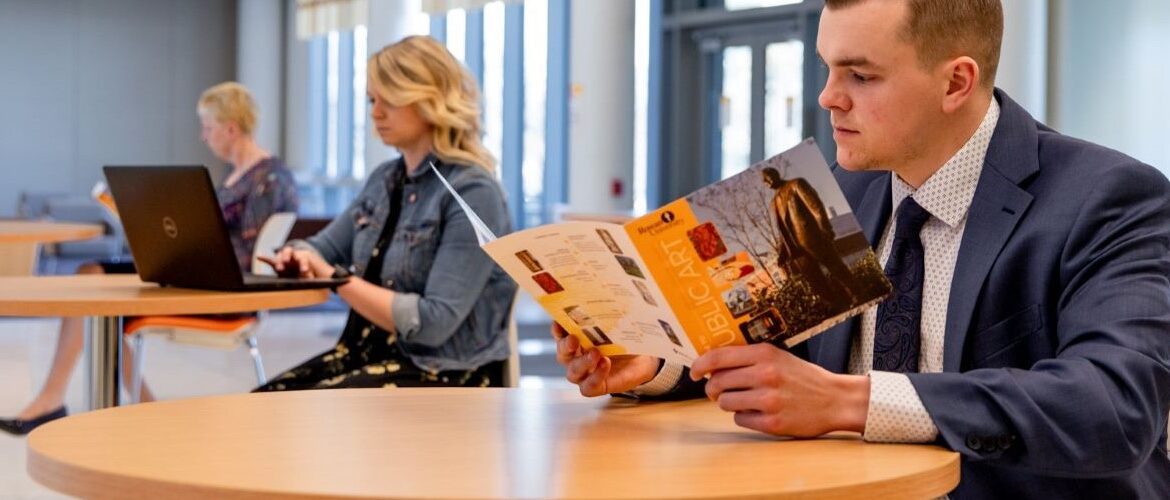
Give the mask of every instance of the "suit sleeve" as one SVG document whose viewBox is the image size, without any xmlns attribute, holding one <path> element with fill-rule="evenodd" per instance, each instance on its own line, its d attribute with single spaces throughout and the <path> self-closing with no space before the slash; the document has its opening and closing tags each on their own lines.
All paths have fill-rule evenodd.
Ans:
<svg viewBox="0 0 1170 500">
<path fill-rule="evenodd" d="M 1060 254 L 1054 304 L 1042 304 L 1049 312 L 1056 356 L 1033 363 L 1030 369 L 995 368 L 975 369 L 963 373 L 909 374 L 911 381 L 939 431 L 939 442 L 963 454 L 967 460 L 987 462 L 1053 476 L 1089 478 L 1123 474 L 1143 464 L 1165 436 L 1167 413 L 1170 408 L 1170 228 L 1167 179 L 1149 167 L 1127 167 L 1103 168 L 1088 196 L 1074 201 L 1081 205 Z"/>
</svg>

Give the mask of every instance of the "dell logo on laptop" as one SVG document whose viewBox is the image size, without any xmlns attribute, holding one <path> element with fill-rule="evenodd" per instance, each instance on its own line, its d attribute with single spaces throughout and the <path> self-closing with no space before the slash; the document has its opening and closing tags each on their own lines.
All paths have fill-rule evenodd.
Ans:
<svg viewBox="0 0 1170 500">
<path fill-rule="evenodd" d="M 172 218 L 168 216 L 164 216 L 163 221 L 163 229 L 165 234 L 172 239 L 177 238 L 179 230 L 176 222 Z"/>
</svg>

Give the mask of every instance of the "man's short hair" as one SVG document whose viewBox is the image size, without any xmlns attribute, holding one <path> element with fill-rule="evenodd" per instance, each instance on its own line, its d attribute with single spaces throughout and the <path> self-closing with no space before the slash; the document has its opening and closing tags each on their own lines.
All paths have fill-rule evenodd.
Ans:
<svg viewBox="0 0 1170 500">
<path fill-rule="evenodd" d="M 990 89 L 993 85 L 999 61 L 1003 32 L 1003 15 L 1001 0 L 900 0 L 908 3 L 909 19 L 902 31 L 902 38 L 915 46 L 920 63 L 927 68 L 946 59 L 966 55 L 974 58 L 982 72 L 980 84 Z M 870 0 L 825 0 L 826 8 L 830 10 L 841 9 Z"/>
</svg>

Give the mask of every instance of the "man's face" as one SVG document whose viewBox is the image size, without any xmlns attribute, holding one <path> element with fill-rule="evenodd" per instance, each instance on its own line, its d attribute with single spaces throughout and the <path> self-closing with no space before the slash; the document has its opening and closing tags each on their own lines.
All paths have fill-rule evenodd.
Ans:
<svg viewBox="0 0 1170 500">
<path fill-rule="evenodd" d="M 837 161 L 848 170 L 896 170 L 919 156 L 942 120 L 941 100 L 947 89 L 947 79 L 937 72 L 926 71 L 919 63 L 915 47 L 898 36 L 908 17 L 907 2 L 900 0 L 871 0 L 845 8 L 822 11 L 817 44 L 818 53 L 829 69 L 828 81 L 819 98 L 820 105 L 830 111 L 837 149 Z"/>
</svg>

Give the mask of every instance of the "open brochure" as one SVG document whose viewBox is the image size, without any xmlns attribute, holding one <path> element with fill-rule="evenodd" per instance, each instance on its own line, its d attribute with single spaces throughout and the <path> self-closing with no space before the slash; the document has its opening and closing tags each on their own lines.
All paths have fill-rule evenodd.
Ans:
<svg viewBox="0 0 1170 500">
<path fill-rule="evenodd" d="M 767 342 L 790 347 L 881 301 L 892 290 L 858 223 L 815 143 L 809 138 L 796 147 L 622 225 L 604 222 L 572 221 L 526 229 L 497 239 L 456 194 L 476 230 L 482 248 L 567 331 L 608 356 L 627 354 L 651 355 L 689 366 L 697 356 L 715 347 Z"/>
</svg>

